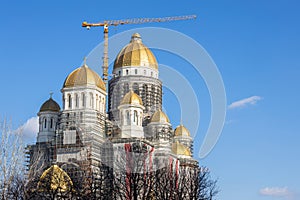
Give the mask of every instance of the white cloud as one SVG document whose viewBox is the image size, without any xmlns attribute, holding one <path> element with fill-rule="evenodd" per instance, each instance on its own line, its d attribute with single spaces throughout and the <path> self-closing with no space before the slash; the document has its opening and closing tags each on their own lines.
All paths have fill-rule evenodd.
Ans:
<svg viewBox="0 0 300 200">
<path fill-rule="evenodd" d="M 262 100 L 262 97 L 258 96 L 252 96 L 248 98 L 247 98 L 237 101 L 236 101 L 232 103 L 228 106 L 228 109 L 233 109 L 247 106 L 248 105 L 252 105 L 256 104 L 259 100 Z"/>
<path fill-rule="evenodd" d="M 17 132 L 21 132 L 24 138 L 32 139 L 36 139 L 35 138 L 38 132 L 39 126 L 38 117 L 33 117 L 29 119 L 15 131 Z"/>
<path fill-rule="evenodd" d="M 287 197 L 291 196 L 291 192 L 289 191 L 287 187 L 267 187 L 265 188 L 264 188 L 260 190 L 260 194 L 265 196 L 280 197 Z"/>
</svg>

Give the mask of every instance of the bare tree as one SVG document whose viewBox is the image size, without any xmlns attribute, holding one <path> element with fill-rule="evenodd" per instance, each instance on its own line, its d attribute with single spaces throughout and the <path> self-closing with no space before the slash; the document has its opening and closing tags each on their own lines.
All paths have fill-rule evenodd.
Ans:
<svg viewBox="0 0 300 200">
<path fill-rule="evenodd" d="M 174 199 L 174 193 L 175 189 L 174 176 L 175 175 L 173 170 L 169 170 L 171 169 L 167 166 L 166 166 L 155 171 L 154 186 L 155 199 L 160 200 L 170 199 Z"/>
<path fill-rule="evenodd" d="M 210 172 L 207 167 L 200 167 L 196 172 L 195 176 L 196 174 L 194 181 L 193 179 L 194 186 L 194 190 L 197 195 L 197 198 L 201 200 L 211 200 L 218 194 L 219 190 L 217 186 L 217 180 L 215 180 L 211 179 Z"/>
<path fill-rule="evenodd" d="M 2 200 L 11 199 L 21 199 L 22 194 L 23 190 L 20 184 L 23 183 L 24 173 L 25 169 L 24 164 L 24 154 L 22 140 L 22 130 L 20 129 L 13 131 L 11 123 L 4 119 L 0 125 L 0 135 L 1 139 L 0 144 L 0 197 Z"/>
<path fill-rule="evenodd" d="M 135 143 L 131 144 L 125 144 L 125 153 L 118 156 L 113 169 L 114 170 L 113 177 L 113 183 L 114 199 L 129 200 L 148 199 L 152 199 L 153 193 L 153 173 L 149 170 L 148 155 L 147 146 L 142 143 Z"/>
<path fill-rule="evenodd" d="M 217 186 L 216 185 L 217 181 L 211 179 L 209 171 L 205 168 L 201 168 L 196 166 L 182 165 L 177 168 L 172 165 L 158 169 L 155 173 L 154 187 L 155 195 L 155 199 L 158 200 L 172 199 L 179 200 L 183 199 L 188 200 L 210 200 L 214 199 L 218 192 Z"/>
<path fill-rule="evenodd" d="M 181 166 L 179 170 L 178 186 L 176 190 L 176 199 L 198 200 L 212 200 L 218 194 L 218 190 L 216 185 L 217 181 L 216 180 L 212 180 L 210 176 L 210 173 L 207 168 L 203 167 L 199 167 Z"/>
</svg>

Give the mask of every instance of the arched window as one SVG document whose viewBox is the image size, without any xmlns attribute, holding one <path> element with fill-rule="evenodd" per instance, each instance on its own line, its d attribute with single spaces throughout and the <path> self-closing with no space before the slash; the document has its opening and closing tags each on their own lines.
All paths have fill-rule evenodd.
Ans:
<svg viewBox="0 0 300 200">
<path fill-rule="evenodd" d="M 53 126 L 53 118 L 51 118 L 50 123 L 50 127 L 52 130 Z"/>
<path fill-rule="evenodd" d="M 102 98 L 102 112 L 105 112 L 105 98 Z"/>
<path fill-rule="evenodd" d="M 99 105 L 98 98 L 98 94 L 96 94 L 96 104 L 95 109 L 98 110 L 99 110 Z"/>
<path fill-rule="evenodd" d="M 66 109 L 66 101 L 65 103 L 66 100 L 63 96 L 63 108 Z"/>
<path fill-rule="evenodd" d="M 70 108 L 72 108 L 72 98 L 70 94 L 68 95 L 69 107 Z"/>
<path fill-rule="evenodd" d="M 82 107 L 85 107 L 86 101 L 85 103 L 86 99 L 85 94 L 83 92 L 82 94 Z"/>
<path fill-rule="evenodd" d="M 99 103 L 99 111 L 102 112 L 102 106 L 101 97 L 99 95 L 98 105 Z"/>
<path fill-rule="evenodd" d="M 94 108 L 94 98 L 92 93 L 90 93 L 90 107 L 93 108 Z"/>
<path fill-rule="evenodd" d="M 76 109 L 79 105 L 79 99 L 78 94 L 75 94 L 75 103 Z"/>
<path fill-rule="evenodd" d="M 129 70 L 126 70 L 126 75 L 130 74 L 129 73 Z"/>
<path fill-rule="evenodd" d="M 138 114 L 136 110 L 134 110 L 134 116 L 133 121 L 137 126 L 138 124 Z"/>
<path fill-rule="evenodd" d="M 44 122 L 44 127 L 46 130 L 47 126 L 47 119 L 45 117 Z"/>
<path fill-rule="evenodd" d="M 130 116 L 129 111 L 126 111 L 126 125 L 130 125 Z"/>
</svg>

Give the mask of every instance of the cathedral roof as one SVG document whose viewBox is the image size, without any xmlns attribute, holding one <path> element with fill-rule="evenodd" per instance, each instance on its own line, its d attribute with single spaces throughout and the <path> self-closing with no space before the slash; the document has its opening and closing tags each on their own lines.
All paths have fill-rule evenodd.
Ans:
<svg viewBox="0 0 300 200">
<path fill-rule="evenodd" d="M 157 70 L 158 69 L 158 65 L 156 59 L 151 50 L 142 43 L 142 41 L 141 36 L 137 33 L 136 33 L 132 35 L 130 43 L 123 48 L 119 53 L 116 58 L 114 62 L 114 69 L 115 69 L 128 66 L 143 66 L 152 68 Z"/>
<path fill-rule="evenodd" d="M 67 76 L 69 77 L 66 78 L 63 86 L 64 88 L 80 86 L 90 86 L 88 85 L 94 86 L 98 86 L 96 87 L 103 89 L 101 90 L 106 90 L 105 84 L 98 74 L 91 69 L 85 64 L 84 65 L 76 69 Z"/>
<path fill-rule="evenodd" d="M 174 135 L 177 136 L 189 136 L 190 138 L 190 133 L 188 129 L 182 125 L 179 125 L 175 130 Z"/>
<path fill-rule="evenodd" d="M 178 142 L 173 143 L 172 146 L 172 152 L 177 155 L 180 155 L 191 156 L 191 152 L 189 148 L 177 141 Z"/>
<path fill-rule="evenodd" d="M 51 111 L 55 112 L 59 112 L 60 111 L 60 107 L 57 102 L 52 99 L 52 97 L 51 97 L 46 101 L 44 102 L 40 109 L 40 112 Z"/>
<path fill-rule="evenodd" d="M 131 90 L 131 91 L 128 92 L 123 98 L 121 102 L 121 105 L 128 104 L 136 104 L 143 105 L 142 99 L 138 96 L 140 95 L 138 95 Z"/>
<path fill-rule="evenodd" d="M 165 122 L 170 123 L 170 121 L 168 117 L 165 113 L 160 110 L 159 110 L 155 112 L 152 116 L 150 120 L 150 122 L 154 122 L 167 123 Z"/>
<path fill-rule="evenodd" d="M 73 184 L 71 179 L 66 172 L 56 165 L 52 165 L 52 166 L 43 172 L 38 183 L 38 188 L 41 190 L 48 190 L 46 191 L 53 190 L 55 191 L 60 190 L 57 192 L 64 192 L 69 191 L 72 187 Z"/>
</svg>

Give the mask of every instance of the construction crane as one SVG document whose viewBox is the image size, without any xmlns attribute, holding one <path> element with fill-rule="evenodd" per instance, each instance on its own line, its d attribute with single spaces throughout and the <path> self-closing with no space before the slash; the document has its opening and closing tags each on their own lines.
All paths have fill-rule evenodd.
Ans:
<svg viewBox="0 0 300 200">
<path fill-rule="evenodd" d="M 107 83 L 108 69 L 108 30 L 109 26 L 115 26 L 129 24 L 141 24 L 145 23 L 162 22 L 174 21 L 183 20 L 188 20 L 195 19 L 197 15 L 189 15 L 185 16 L 175 16 L 171 17 L 155 18 L 138 18 L 119 20 L 106 20 L 102 22 L 96 23 L 89 23 L 85 21 L 82 23 L 82 27 L 84 27 L 88 29 L 88 30 L 92 27 L 104 26 L 104 43 L 103 62 L 103 67 L 102 65 L 103 71 L 103 80 L 106 84 Z"/>
</svg>

